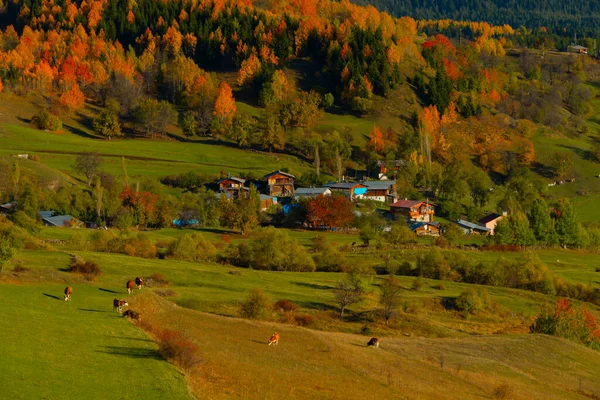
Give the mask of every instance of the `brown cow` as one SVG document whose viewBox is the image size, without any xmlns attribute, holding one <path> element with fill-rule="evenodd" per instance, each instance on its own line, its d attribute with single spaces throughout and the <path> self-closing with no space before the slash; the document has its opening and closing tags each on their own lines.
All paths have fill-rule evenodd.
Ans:
<svg viewBox="0 0 600 400">
<path fill-rule="evenodd" d="M 137 285 L 138 289 L 141 289 L 143 285 L 143 279 L 140 277 L 136 277 L 135 280 L 135 284 Z"/>
<path fill-rule="evenodd" d="M 133 280 L 128 280 L 126 284 L 126 288 L 129 294 L 131 294 L 134 288 L 135 284 Z"/>
<path fill-rule="evenodd" d="M 118 300 L 116 297 L 113 301 L 113 311 L 121 312 L 121 311 L 124 306 L 128 306 L 128 304 L 127 300 Z"/>
<path fill-rule="evenodd" d="M 71 300 L 71 296 L 73 291 L 72 287 L 68 286 L 67 286 L 64 291 L 64 297 L 65 301 L 69 301 Z"/>
<path fill-rule="evenodd" d="M 276 345 L 278 345 L 278 342 L 280 338 L 280 336 L 276 331 L 270 338 L 268 342 L 269 347 L 271 344 Z"/>
<path fill-rule="evenodd" d="M 138 322 L 141 318 L 141 314 L 133 310 L 126 310 L 123 314 L 123 316 L 131 319 L 138 320 Z"/>
<path fill-rule="evenodd" d="M 374 337 L 372 337 L 369 341 L 367 345 L 367 346 L 371 346 L 377 348 L 379 347 L 380 340 L 378 338 Z"/>
</svg>

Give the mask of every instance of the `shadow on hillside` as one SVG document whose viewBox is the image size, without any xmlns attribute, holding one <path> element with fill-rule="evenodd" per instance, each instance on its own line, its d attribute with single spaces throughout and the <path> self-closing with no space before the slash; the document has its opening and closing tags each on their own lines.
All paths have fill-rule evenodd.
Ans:
<svg viewBox="0 0 600 400">
<path fill-rule="evenodd" d="M 64 300 L 60 298 L 60 297 L 46 293 L 42 293 L 44 296 L 55 299 L 56 300 Z"/>
<path fill-rule="evenodd" d="M 103 310 L 90 309 L 78 308 L 78 310 L 88 312 L 93 312 L 102 313 L 107 312 L 109 311 Z"/>
<path fill-rule="evenodd" d="M 17 121 L 18 119 L 19 121 L 24 123 L 29 124 L 31 123 L 31 119 L 29 119 L 21 117 L 17 117 Z"/>
<path fill-rule="evenodd" d="M 138 338 L 129 337 L 117 336 L 112 336 L 108 335 L 106 336 L 114 339 L 129 340 L 144 342 L 154 342 L 150 339 Z"/>
<path fill-rule="evenodd" d="M 538 162 L 534 162 L 531 166 L 533 171 L 540 176 L 548 179 L 552 179 L 556 177 L 556 173 L 555 169 L 550 166 L 542 164 Z"/>
<path fill-rule="evenodd" d="M 142 348 L 123 347 L 115 346 L 104 346 L 105 350 L 96 350 L 96 352 L 114 355 L 118 356 L 122 356 L 137 359 L 141 359 L 145 358 L 148 359 L 163 360 L 162 356 L 161 356 L 157 350 Z"/>
<path fill-rule="evenodd" d="M 120 292 L 108 289 L 101 288 L 97 288 L 101 291 L 111 293 L 120 293 Z"/>
<path fill-rule="evenodd" d="M 575 147 L 561 144 L 557 146 L 559 147 L 570 150 L 580 157 L 581 158 L 585 160 L 593 160 L 594 158 L 592 152 L 590 151 Z"/>
<path fill-rule="evenodd" d="M 322 285 L 310 283 L 302 282 L 294 281 L 296 282 L 290 282 L 296 285 L 305 287 L 313 289 L 325 290 L 329 290 L 335 288 L 332 286 Z"/>
<path fill-rule="evenodd" d="M 319 310 L 324 311 L 338 311 L 338 308 L 324 303 L 316 302 L 299 302 L 298 305 L 304 308 Z"/>
<path fill-rule="evenodd" d="M 83 130 L 70 125 L 63 124 L 63 128 L 71 133 L 75 134 L 82 137 L 92 139 L 99 139 L 95 136 L 91 135 Z"/>
</svg>

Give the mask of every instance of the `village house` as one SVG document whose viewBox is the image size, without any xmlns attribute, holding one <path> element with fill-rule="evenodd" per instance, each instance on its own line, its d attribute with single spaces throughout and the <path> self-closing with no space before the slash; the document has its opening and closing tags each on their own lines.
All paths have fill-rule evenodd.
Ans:
<svg viewBox="0 0 600 400">
<path fill-rule="evenodd" d="M 288 173 L 284 172 L 278 170 L 270 173 L 264 176 L 264 178 L 267 182 L 268 188 L 268 193 L 270 196 L 285 197 L 290 197 L 294 195 L 294 188 L 295 176 Z"/>
<path fill-rule="evenodd" d="M 439 236 L 441 232 L 440 229 L 440 222 L 423 222 L 421 221 L 411 224 L 410 229 L 412 231 L 417 235 L 422 236 L 420 235 Z"/>
<path fill-rule="evenodd" d="M 347 197 L 351 200 L 359 199 L 364 197 L 368 189 L 366 185 L 360 183 L 346 182 L 341 182 L 334 184 L 329 187 L 332 193 L 336 193 L 341 194 Z"/>
<path fill-rule="evenodd" d="M 241 178 L 233 177 L 230 176 L 224 179 L 223 179 L 218 182 L 220 192 L 230 194 L 234 198 L 239 198 L 242 191 L 248 191 L 248 188 L 244 187 L 246 180 Z"/>
<path fill-rule="evenodd" d="M 312 188 L 297 188 L 295 191 L 295 199 L 298 200 L 303 197 L 316 197 L 320 195 L 328 196 L 331 195 L 331 190 L 327 187 L 316 187 Z"/>
<path fill-rule="evenodd" d="M 463 231 L 467 235 L 486 235 L 490 234 L 490 228 L 483 226 L 464 220 L 458 219 L 456 223 Z"/>
<path fill-rule="evenodd" d="M 382 181 L 367 181 L 361 182 L 367 187 L 367 191 L 364 195 L 366 199 L 379 201 L 384 202 L 393 203 L 396 198 L 396 180 L 384 180 Z"/>
<path fill-rule="evenodd" d="M 42 221 L 45 226 L 56 227 L 78 227 L 82 225 L 82 222 L 75 218 L 70 215 L 59 215 L 57 216 L 53 216 L 42 218 Z"/>
<path fill-rule="evenodd" d="M 390 205 L 390 209 L 393 214 L 397 216 L 404 216 L 411 221 L 424 222 L 433 222 L 435 213 L 433 205 L 427 202 L 404 199 L 396 202 Z"/>
<path fill-rule="evenodd" d="M 497 224 L 503 217 L 507 215 L 505 211 L 502 215 L 495 213 L 490 214 L 483 218 L 479 220 L 479 224 L 484 227 L 488 228 L 490 230 L 489 233 L 490 235 L 494 235 L 494 230 Z"/>
<path fill-rule="evenodd" d="M 571 45 L 568 46 L 567 51 L 570 53 L 584 54 L 588 54 L 588 48 L 584 47 L 585 46 L 571 44 Z"/>
</svg>

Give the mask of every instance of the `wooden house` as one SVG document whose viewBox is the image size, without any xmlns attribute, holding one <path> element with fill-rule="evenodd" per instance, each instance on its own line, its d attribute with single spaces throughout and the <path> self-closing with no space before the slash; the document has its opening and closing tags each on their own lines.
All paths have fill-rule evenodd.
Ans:
<svg viewBox="0 0 600 400">
<path fill-rule="evenodd" d="M 288 173 L 284 172 L 278 170 L 270 173 L 264 176 L 264 178 L 267 182 L 268 188 L 268 195 L 272 196 L 283 197 L 290 197 L 294 195 L 294 188 L 295 176 Z"/>
<path fill-rule="evenodd" d="M 492 213 L 483 218 L 479 220 L 479 224 L 484 227 L 488 228 L 490 230 L 489 233 L 490 235 L 494 235 L 494 229 L 498 222 L 505 216 L 506 216 L 506 212 L 505 215 L 501 215 L 496 213 Z"/>
<path fill-rule="evenodd" d="M 440 222 L 426 222 L 420 221 L 415 223 L 410 226 L 410 230 L 414 232 L 417 235 L 422 236 L 420 235 L 439 236 L 440 234 Z"/>
<path fill-rule="evenodd" d="M 340 182 L 329 186 L 331 192 L 343 195 L 347 197 L 351 200 L 359 199 L 364 197 L 367 191 L 368 187 L 362 183 L 352 182 Z"/>
<path fill-rule="evenodd" d="M 382 202 L 386 202 L 393 203 L 396 197 L 396 180 L 382 180 L 380 181 L 367 181 L 361 182 L 367 187 L 367 191 L 364 196 L 367 199 L 374 200 Z"/>
<path fill-rule="evenodd" d="M 397 216 L 404 216 L 411 221 L 424 222 L 433 222 L 435 213 L 433 205 L 427 202 L 411 200 L 405 200 L 407 199 L 395 202 L 389 206 L 393 214 Z"/>
<path fill-rule="evenodd" d="M 572 44 L 573 45 L 569 45 L 567 49 L 569 53 L 586 54 L 588 54 L 588 48 L 585 47 L 580 45 L 576 45 Z"/>
<path fill-rule="evenodd" d="M 233 198 L 237 198 L 240 196 L 241 192 L 249 189 L 244 187 L 246 180 L 241 178 L 233 177 L 230 176 L 226 178 L 219 181 L 218 183 L 220 192 L 230 194 Z"/>
</svg>

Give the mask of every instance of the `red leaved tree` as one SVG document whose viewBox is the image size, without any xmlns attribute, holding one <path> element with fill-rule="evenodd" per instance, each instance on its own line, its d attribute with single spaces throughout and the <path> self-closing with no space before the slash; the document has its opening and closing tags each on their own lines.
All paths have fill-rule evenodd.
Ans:
<svg viewBox="0 0 600 400">
<path fill-rule="evenodd" d="M 338 195 L 330 196 L 318 196 L 307 203 L 307 221 L 314 226 L 320 226 L 340 228 L 348 227 L 352 222 L 354 218 L 353 205 L 347 197 Z"/>
</svg>

